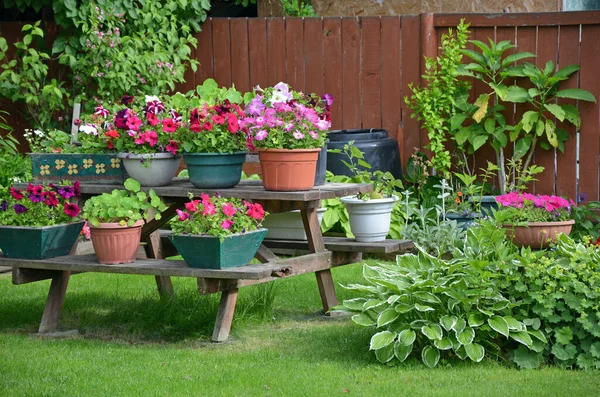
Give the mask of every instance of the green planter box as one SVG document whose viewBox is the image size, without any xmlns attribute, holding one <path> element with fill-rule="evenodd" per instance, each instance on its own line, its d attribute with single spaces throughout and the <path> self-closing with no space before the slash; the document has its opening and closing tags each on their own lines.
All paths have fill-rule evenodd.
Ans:
<svg viewBox="0 0 600 397">
<path fill-rule="evenodd" d="M 95 184 L 107 184 L 122 185 L 126 178 L 121 159 L 118 159 L 116 154 L 76 154 L 33 153 L 29 154 L 32 164 L 32 169 L 33 183 L 39 184 L 44 183 L 58 183 L 63 180 L 78 180 L 82 183 Z"/>
<path fill-rule="evenodd" d="M 211 236 L 183 235 L 172 235 L 171 240 L 189 267 L 213 269 L 220 269 L 241 266 L 249 263 L 255 254 L 267 233 L 267 229 L 258 229 L 258 230 L 240 234 L 234 234 L 227 237 L 221 242 L 219 238 Z"/>
<path fill-rule="evenodd" d="M 73 246 L 79 235 L 85 222 L 81 222 L 51 226 L 41 227 L 0 226 L 0 249 L 5 257 L 13 258 L 32 259 L 45 259 L 60 256 L 67 255 Z"/>
</svg>

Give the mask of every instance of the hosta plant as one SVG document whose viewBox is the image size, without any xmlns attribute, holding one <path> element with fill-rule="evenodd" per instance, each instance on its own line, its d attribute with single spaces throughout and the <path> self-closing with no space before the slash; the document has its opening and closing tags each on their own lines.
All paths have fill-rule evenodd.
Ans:
<svg viewBox="0 0 600 397">
<path fill-rule="evenodd" d="M 337 308 L 354 314 L 351 321 L 361 326 L 373 328 L 375 332 L 370 341 L 370 348 L 380 362 L 385 363 L 396 360 L 402 362 L 412 355 L 419 356 L 427 367 L 436 367 L 442 355 L 449 356 L 455 355 L 460 358 L 480 362 L 486 354 L 500 356 L 513 340 L 531 349 L 538 345 L 544 346 L 547 341 L 541 330 L 528 327 L 524 322 L 517 321 L 512 314 L 511 303 L 499 290 L 493 278 L 495 274 L 479 262 L 468 262 L 463 257 L 447 261 L 420 252 L 398 256 L 396 264 L 365 265 L 363 271 L 366 285 L 352 284 L 345 288 L 362 292 L 364 297 L 346 300 Z"/>
</svg>

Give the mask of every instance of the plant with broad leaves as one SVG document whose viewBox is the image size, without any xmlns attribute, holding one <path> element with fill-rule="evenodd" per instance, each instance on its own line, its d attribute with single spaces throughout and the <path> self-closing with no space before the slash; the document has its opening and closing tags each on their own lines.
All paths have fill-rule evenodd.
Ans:
<svg viewBox="0 0 600 397">
<path fill-rule="evenodd" d="M 480 261 L 469 261 L 462 257 L 450 260 L 441 260 L 421 251 L 417 254 L 398 255 L 396 264 L 381 263 L 376 266 L 364 265 L 363 274 L 367 284 L 349 284 L 345 288 L 364 293 L 363 297 L 346 300 L 336 308 L 353 314 L 352 321 L 361 326 L 374 328 L 377 332 L 371 337 L 370 346 L 379 361 L 384 363 L 396 360 L 403 362 L 413 353 L 421 357 L 426 366 L 435 367 L 443 354 L 451 352 L 460 358 L 480 362 L 486 354 L 500 355 L 509 340 L 518 342 L 531 349 L 538 344 L 544 345 L 547 341 L 543 331 L 528 326 L 514 318 L 511 302 L 503 295 L 494 279 L 497 274 Z"/>
<path fill-rule="evenodd" d="M 93 226 L 97 226 L 101 223 L 106 223 L 117 222 L 123 226 L 127 225 L 132 226 L 138 221 L 143 219 L 147 221 L 154 219 L 160 220 L 161 216 L 159 211 L 164 211 L 167 207 L 151 188 L 147 193 L 141 190 L 139 182 L 129 177 L 124 184 L 126 190 L 120 189 L 115 189 L 110 193 L 104 193 L 100 195 L 92 197 L 85 202 L 83 210 L 83 217 Z"/>
</svg>

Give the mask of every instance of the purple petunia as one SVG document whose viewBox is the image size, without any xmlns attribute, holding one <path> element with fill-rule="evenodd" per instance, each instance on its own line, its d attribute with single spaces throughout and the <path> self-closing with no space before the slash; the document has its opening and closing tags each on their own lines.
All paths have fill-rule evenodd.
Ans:
<svg viewBox="0 0 600 397">
<path fill-rule="evenodd" d="M 0 211 L 4 211 L 3 212 L 7 210 L 8 208 L 8 202 L 7 200 L 3 200 L 1 204 L 0 205 Z"/>
<path fill-rule="evenodd" d="M 15 210 L 16 215 L 17 214 L 21 214 L 28 211 L 28 208 L 21 204 L 16 204 L 11 207 Z"/>
<path fill-rule="evenodd" d="M 28 197 L 31 202 L 35 203 L 42 202 L 44 199 L 42 195 L 33 194 L 29 194 Z"/>
<path fill-rule="evenodd" d="M 58 189 L 58 193 L 65 199 L 68 199 L 75 196 L 75 190 L 73 186 L 63 186 Z"/>
</svg>

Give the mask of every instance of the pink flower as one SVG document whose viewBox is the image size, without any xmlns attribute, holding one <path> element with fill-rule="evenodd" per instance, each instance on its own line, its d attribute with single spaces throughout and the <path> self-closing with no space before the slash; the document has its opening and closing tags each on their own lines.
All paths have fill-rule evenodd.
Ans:
<svg viewBox="0 0 600 397">
<path fill-rule="evenodd" d="M 255 138 L 256 140 L 261 141 L 265 139 L 267 137 L 268 133 L 266 130 L 261 130 L 256 133 Z"/>
<path fill-rule="evenodd" d="M 186 202 L 184 205 L 187 211 L 194 212 L 198 211 L 198 204 L 200 204 L 200 200 L 192 200 L 194 201 Z"/>
<path fill-rule="evenodd" d="M 207 215 L 213 215 L 216 213 L 216 209 L 214 205 L 214 204 L 211 203 L 210 200 L 205 201 L 207 202 L 203 202 L 204 209 L 202 213 L 202 215 L 206 216 Z"/>
<path fill-rule="evenodd" d="M 138 116 L 132 115 L 131 117 L 127 118 L 126 124 L 129 129 L 131 130 L 138 131 L 142 123 L 142 120 L 137 117 Z"/>
<path fill-rule="evenodd" d="M 74 218 L 80 213 L 80 208 L 76 204 L 70 203 L 65 203 L 63 208 L 65 215 L 66 213 L 69 217 Z"/>
<path fill-rule="evenodd" d="M 166 151 L 174 155 L 176 155 L 178 151 L 179 147 L 177 142 L 173 140 L 169 140 L 169 142 L 166 147 Z"/>
<path fill-rule="evenodd" d="M 164 132 L 171 133 L 176 131 L 180 124 L 176 122 L 172 119 L 169 118 L 167 119 L 162 120 L 163 130 Z"/>
<path fill-rule="evenodd" d="M 108 116 L 109 112 L 107 109 L 105 109 L 100 103 L 95 109 L 94 114 L 99 115 L 104 118 Z"/>
<path fill-rule="evenodd" d="M 158 136 L 156 132 L 152 131 L 147 131 L 145 132 L 147 133 L 143 134 L 144 138 L 144 141 L 148 143 L 151 147 L 155 146 L 158 142 Z"/>
<path fill-rule="evenodd" d="M 294 131 L 293 134 L 294 138 L 297 139 L 301 139 L 305 137 L 305 136 L 302 132 L 298 131 Z"/>
<path fill-rule="evenodd" d="M 222 210 L 223 212 L 226 216 L 231 217 L 235 215 L 236 211 L 235 207 L 230 203 L 225 203 L 224 205 L 223 203 Z"/>
<path fill-rule="evenodd" d="M 188 219 L 190 216 L 190 214 L 186 212 L 182 211 L 178 209 L 177 208 L 176 212 L 180 221 L 184 221 Z"/>
<path fill-rule="evenodd" d="M 155 126 L 160 123 L 160 121 L 156 115 L 156 114 L 148 112 L 146 115 L 146 117 L 148 121 L 151 126 Z"/>
<path fill-rule="evenodd" d="M 221 224 L 221 226 L 224 230 L 225 229 L 229 230 L 234 223 L 233 220 L 229 219 L 225 219 Z"/>
<path fill-rule="evenodd" d="M 247 213 L 250 217 L 254 219 L 261 220 L 264 218 L 264 210 L 260 203 L 254 203 L 256 204 L 251 204 L 248 208 Z"/>
</svg>

